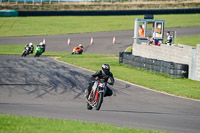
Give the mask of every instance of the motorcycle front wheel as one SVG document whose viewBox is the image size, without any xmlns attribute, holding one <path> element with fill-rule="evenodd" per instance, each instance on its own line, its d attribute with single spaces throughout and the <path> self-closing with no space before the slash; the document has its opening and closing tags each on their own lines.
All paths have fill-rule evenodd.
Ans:
<svg viewBox="0 0 200 133">
<path fill-rule="evenodd" d="M 102 93 L 98 93 L 98 97 L 96 102 L 97 102 L 96 110 L 99 110 L 101 107 L 101 105 L 103 101 L 103 93 L 101 92 Z"/>
<path fill-rule="evenodd" d="M 92 110 L 93 107 L 88 103 L 87 104 L 87 108 L 88 110 Z"/>
</svg>

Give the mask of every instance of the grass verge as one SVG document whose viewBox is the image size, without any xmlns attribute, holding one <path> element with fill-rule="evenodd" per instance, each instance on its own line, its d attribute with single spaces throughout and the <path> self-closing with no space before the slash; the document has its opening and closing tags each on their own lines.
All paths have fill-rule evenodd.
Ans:
<svg viewBox="0 0 200 133">
<path fill-rule="evenodd" d="M 144 17 L 140 15 L 136 15 L 134 16 L 63 16 L 41 17 L 0 17 L 0 35 L 1 37 L 6 36 L 20 36 L 43 35 L 62 34 L 73 33 L 97 32 L 104 31 L 128 30 L 133 30 L 135 18 L 142 18 Z M 179 15 L 155 15 L 154 18 L 157 19 L 161 19 L 166 20 L 165 27 L 183 27 L 196 26 L 200 26 L 200 14 L 186 14 L 182 15 L 178 14 Z"/>
<path fill-rule="evenodd" d="M 179 96 L 187 97 L 189 98 L 200 99 L 200 83 L 199 81 L 195 81 L 188 79 L 181 79 L 171 78 L 165 75 L 163 75 L 156 73 L 134 68 L 121 64 L 119 64 L 119 60 L 118 55 L 112 55 L 114 54 L 109 55 L 105 54 L 106 55 L 96 54 L 91 54 L 85 53 L 81 55 L 72 55 L 69 53 L 63 53 L 47 52 L 43 54 L 45 55 L 56 56 L 60 56 L 59 60 L 82 67 L 92 70 L 96 71 L 100 69 L 102 64 L 106 63 L 110 64 L 111 68 L 112 73 L 113 71 L 114 77 L 115 77 L 129 82 L 143 86 L 156 90 L 160 91 L 165 92 Z M 24 46 L 22 45 L 11 45 L 12 49 L 9 49 L 10 45 L 0 45 L 0 54 L 21 54 L 22 50 Z M 18 49 L 20 49 L 21 50 L 17 52 L 13 52 Z"/>
<path fill-rule="evenodd" d="M 105 133 L 163 133 L 165 132 L 158 131 L 154 131 L 138 129 L 135 129 L 123 127 L 118 127 L 104 124 L 90 123 L 83 122 L 79 121 L 61 120 L 49 119 L 45 118 L 29 117 L 24 116 L 4 115 L 0 114 L 0 132 L 5 133 L 95 133 L 102 133 L 102 131 Z"/>
<path fill-rule="evenodd" d="M 74 55 L 76 56 L 70 55 L 63 55 L 59 60 L 66 62 L 89 69 L 96 71 L 100 69 L 101 69 L 101 65 L 105 63 L 110 64 L 111 68 L 111 70 L 116 78 L 120 79 L 136 84 L 160 91 L 165 92 L 179 96 L 187 97 L 189 98 L 200 99 L 200 82 L 191 80 L 189 79 L 181 79 L 171 78 L 165 75 L 162 75 L 158 73 L 151 72 L 144 70 L 134 68 L 121 64 L 119 64 L 119 60 L 118 55 L 104 55 L 84 54 L 82 55 Z"/>
<path fill-rule="evenodd" d="M 179 44 L 186 44 L 190 46 L 196 47 L 196 44 L 200 44 L 200 35 L 196 35 L 192 36 L 188 36 L 178 37 L 176 41 L 178 45 Z"/>
</svg>

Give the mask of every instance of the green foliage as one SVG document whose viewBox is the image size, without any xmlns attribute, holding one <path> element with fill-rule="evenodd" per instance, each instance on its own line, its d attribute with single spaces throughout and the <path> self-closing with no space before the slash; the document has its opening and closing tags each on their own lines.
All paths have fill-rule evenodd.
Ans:
<svg viewBox="0 0 200 133">
<path fill-rule="evenodd" d="M 94 32 L 105 31 L 128 30 L 133 30 L 135 18 L 142 18 L 144 17 L 140 15 L 136 15 L 134 16 L 63 16 L 41 17 L 1 17 L 0 20 L 0 36 L 20 36 L 43 35 L 64 34 L 71 33 L 79 33 Z M 186 14 L 182 15 L 178 14 L 179 15 L 155 15 L 155 19 L 161 19 L 166 20 L 166 22 L 165 26 L 168 27 L 181 27 L 196 26 L 200 26 L 200 15 L 198 14 Z"/>
<path fill-rule="evenodd" d="M 139 129 L 135 129 L 123 127 L 118 127 L 110 125 L 104 124 L 93 123 L 89 123 L 78 121 L 63 120 L 59 120 L 43 118 L 21 116 L 8 115 L 4 115 L 0 114 L 0 132 L 3 133 L 103 133 L 101 132 L 108 133 L 163 133 L 165 132 L 157 131 L 145 130 Z"/>
</svg>

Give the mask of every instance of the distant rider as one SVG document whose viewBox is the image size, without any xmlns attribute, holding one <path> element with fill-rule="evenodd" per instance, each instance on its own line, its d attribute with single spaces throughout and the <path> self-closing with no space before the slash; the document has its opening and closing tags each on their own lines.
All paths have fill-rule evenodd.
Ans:
<svg viewBox="0 0 200 133">
<path fill-rule="evenodd" d="M 107 64 L 103 64 L 102 66 L 102 70 L 97 71 L 96 73 L 91 76 L 91 81 L 88 86 L 88 87 L 85 91 L 85 97 L 88 98 L 88 96 L 90 93 L 95 80 L 95 78 L 102 79 L 104 79 L 106 83 L 111 84 L 109 85 L 114 85 L 114 79 L 113 75 L 110 71 L 110 66 Z M 107 86 L 106 87 L 106 92 L 104 96 L 104 97 L 107 96 L 111 96 L 113 93 L 111 89 Z M 110 79 L 110 82 L 107 81 Z"/>
<path fill-rule="evenodd" d="M 29 49 L 30 51 L 29 44 L 26 44 L 24 47 L 24 48 L 23 52 L 21 56 L 23 57 L 24 56 L 29 55 Z"/>
<path fill-rule="evenodd" d="M 34 48 L 33 43 L 31 41 L 29 44 L 29 50 L 31 54 L 33 54 Z"/>
<path fill-rule="evenodd" d="M 165 34 L 167 34 L 167 39 L 166 44 L 170 46 L 171 46 L 172 42 L 172 36 L 171 36 L 169 31 Z"/>
<path fill-rule="evenodd" d="M 29 44 L 26 44 L 24 48 L 25 51 L 28 51 L 29 54 L 30 47 L 29 49 Z"/>
<path fill-rule="evenodd" d="M 74 48 L 72 54 L 82 54 L 82 53 L 84 49 L 85 48 L 81 45 L 83 44 L 79 44 L 79 46 L 75 47 Z"/>
</svg>

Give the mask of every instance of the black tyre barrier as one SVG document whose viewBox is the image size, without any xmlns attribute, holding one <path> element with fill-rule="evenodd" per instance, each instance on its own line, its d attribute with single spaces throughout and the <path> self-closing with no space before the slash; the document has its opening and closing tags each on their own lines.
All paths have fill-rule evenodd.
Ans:
<svg viewBox="0 0 200 133">
<path fill-rule="evenodd" d="M 129 64 L 133 67 L 136 67 L 136 62 L 131 62 L 131 64 Z"/>
<path fill-rule="evenodd" d="M 119 55 L 119 63 L 121 63 L 129 65 L 136 68 L 146 69 L 151 71 L 156 72 L 163 74 L 164 73 L 171 77 L 178 78 L 188 78 L 188 76 L 189 66 L 187 64 L 183 64 L 171 62 L 160 60 L 150 58 L 146 58 L 138 56 L 135 56 L 130 53 L 132 52 L 126 53 L 128 52 L 120 52 Z"/>
<path fill-rule="evenodd" d="M 123 63 L 123 52 L 120 52 L 119 55 L 119 63 Z"/>
<path fill-rule="evenodd" d="M 101 16 L 118 15 L 136 15 L 153 14 L 185 14 L 200 13 L 200 8 L 193 8 L 189 9 L 156 9 L 138 10 L 90 10 L 85 11 L 81 10 L 73 11 L 18 11 L 18 16 Z"/>
<path fill-rule="evenodd" d="M 175 69 L 180 70 L 187 70 L 188 68 L 188 66 L 186 65 L 181 64 L 177 63 L 174 64 Z"/>
</svg>

